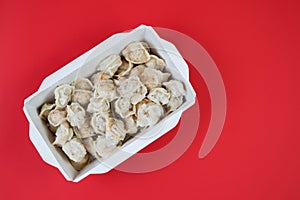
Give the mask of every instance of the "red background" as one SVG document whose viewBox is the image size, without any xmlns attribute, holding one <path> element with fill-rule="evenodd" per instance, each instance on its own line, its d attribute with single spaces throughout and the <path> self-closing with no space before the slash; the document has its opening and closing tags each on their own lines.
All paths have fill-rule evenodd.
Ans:
<svg viewBox="0 0 300 200">
<path fill-rule="evenodd" d="M 0 3 L 0 47 L 1 137 L 0 141 L 1 163 L 1 176 L 0 195 L 1 199 L 60 199 L 93 199 L 213 199 L 300 199 L 299 97 L 300 7 L 299 1 L 262 1 L 258 0 L 246 1 L 220 1 L 216 0 L 204 1 L 137 1 L 130 3 L 126 1 L 63 1 L 25 1 L 3 0 Z M 200 129 L 193 143 L 180 159 L 164 169 L 150 173 L 140 174 L 123 173 L 115 170 L 103 175 L 92 175 L 77 184 L 65 180 L 58 170 L 44 163 L 31 143 L 28 136 L 29 125 L 22 111 L 23 100 L 37 90 L 43 79 L 70 61 L 113 34 L 136 27 L 141 23 L 173 29 L 189 35 L 205 47 L 218 66 L 224 80 L 228 101 L 228 111 L 224 129 L 219 141 L 211 153 L 203 160 L 198 159 L 198 151 L 208 126 L 210 115 L 210 101 L 208 91 L 199 73 L 191 66 L 191 81 L 197 91 L 201 112 Z M 165 145 L 176 133 L 176 129 L 142 151 L 151 151 Z"/>
</svg>

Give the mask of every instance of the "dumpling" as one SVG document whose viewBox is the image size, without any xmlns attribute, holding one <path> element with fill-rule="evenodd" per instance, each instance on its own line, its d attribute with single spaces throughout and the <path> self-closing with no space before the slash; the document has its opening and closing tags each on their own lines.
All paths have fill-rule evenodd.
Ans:
<svg viewBox="0 0 300 200">
<path fill-rule="evenodd" d="M 115 54 L 109 56 L 104 59 L 98 64 L 97 69 L 98 70 L 107 74 L 111 76 L 113 76 L 118 69 L 122 64 L 122 61 L 120 56 Z"/>
<path fill-rule="evenodd" d="M 47 123 L 47 126 L 50 131 L 55 134 L 56 130 L 57 132 L 58 126 L 56 127 L 52 125 L 49 123 Z"/>
<path fill-rule="evenodd" d="M 131 62 L 135 64 L 141 64 L 146 62 L 150 60 L 150 55 L 145 47 L 145 44 L 140 42 L 133 42 L 129 44 L 123 49 L 122 54 L 128 62 Z"/>
<path fill-rule="evenodd" d="M 123 121 L 116 119 L 112 118 L 108 118 L 106 124 L 106 132 L 105 137 L 109 139 L 117 142 L 118 141 L 120 141 L 124 139 L 126 135 L 126 132 L 125 127 Z"/>
<path fill-rule="evenodd" d="M 55 127 L 57 127 L 66 120 L 67 113 L 66 110 L 57 109 L 53 109 L 55 110 L 50 111 L 48 116 L 48 120 L 49 124 Z"/>
<path fill-rule="evenodd" d="M 181 104 L 182 106 L 183 100 L 183 96 L 178 96 L 178 97 L 171 95 L 171 96 L 167 105 L 167 113 L 169 113 L 176 110 Z"/>
<path fill-rule="evenodd" d="M 67 84 L 63 84 L 61 85 L 55 89 L 54 93 L 55 95 L 55 103 L 58 108 L 62 108 L 66 107 L 69 102 L 71 99 L 72 94 L 74 87 Z"/>
<path fill-rule="evenodd" d="M 90 102 L 91 97 L 92 99 L 93 94 L 92 92 L 88 90 L 76 89 L 75 89 L 72 96 L 72 101 L 75 102 L 76 102 L 83 106 L 83 107 L 87 107 L 87 106 Z"/>
<path fill-rule="evenodd" d="M 73 137 L 73 131 L 72 129 L 67 122 L 65 122 L 61 124 L 56 131 L 55 136 L 56 134 L 55 142 L 54 140 L 53 145 L 56 145 L 61 147 L 63 145 Z"/>
<path fill-rule="evenodd" d="M 170 74 L 168 73 L 164 73 L 158 70 L 150 68 L 146 68 L 140 76 L 141 82 L 143 82 L 145 86 L 149 89 L 161 86 L 161 84 L 162 82 L 167 81 L 170 76 Z"/>
<path fill-rule="evenodd" d="M 164 60 L 154 55 L 150 55 L 150 60 L 146 63 L 144 64 L 148 67 L 154 69 L 160 70 L 162 71 L 166 66 L 166 64 Z"/>
<path fill-rule="evenodd" d="M 130 99 L 131 98 L 125 97 L 122 97 L 118 98 L 115 102 L 115 109 L 116 113 L 117 113 L 123 118 L 129 117 L 129 116 L 134 114 L 135 113 L 133 109 L 135 107 L 131 104 Z"/>
<path fill-rule="evenodd" d="M 126 133 L 132 135 L 136 133 L 137 133 L 138 129 L 136 124 L 136 120 L 134 116 L 130 116 L 124 119 L 125 125 Z"/>
<path fill-rule="evenodd" d="M 81 162 L 85 157 L 87 153 L 85 148 L 83 144 L 81 143 L 80 139 L 76 138 L 73 138 L 73 139 L 65 143 L 62 147 L 63 152 L 67 155 L 69 159 L 73 160 L 75 162 Z"/>
<path fill-rule="evenodd" d="M 168 103 L 169 102 L 170 94 L 166 89 L 162 88 L 153 88 L 153 90 L 152 88 L 147 96 L 148 99 L 158 104 L 164 105 Z"/>
<path fill-rule="evenodd" d="M 93 89 L 93 85 L 91 81 L 89 79 L 85 78 L 78 78 L 71 84 L 74 85 L 75 89 L 84 90 L 88 90 L 92 91 Z"/>
<path fill-rule="evenodd" d="M 135 67 L 130 71 L 130 76 L 139 76 L 143 73 L 146 68 L 144 65 L 139 65 Z"/>
<path fill-rule="evenodd" d="M 46 103 L 44 104 L 43 105 L 40 112 L 39 117 L 44 120 L 46 120 L 48 116 L 50 111 L 55 108 L 55 104 Z"/>
<path fill-rule="evenodd" d="M 130 62 L 128 62 L 124 60 L 123 62 L 122 60 L 122 64 L 118 69 L 116 73 L 118 77 L 119 76 L 120 77 L 128 75 L 133 66 L 134 65 Z"/>
<path fill-rule="evenodd" d="M 148 43 L 144 42 L 140 42 L 149 53 L 151 48 Z"/>
<path fill-rule="evenodd" d="M 137 105 L 137 126 L 144 127 L 152 126 L 156 124 L 160 119 L 163 116 L 164 112 L 163 107 L 160 105 L 152 102 L 148 100 L 149 101 L 144 100 Z"/>
<path fill-rule="evenodd" d="M 83 125 L 85 121 L 85 113 L 86 115 L 84 108 L 78 103 L 71 103 L 71 105 L 68 105 L 66 111 L 67 109 L 67 120 L 70 122 L 71 126 L 75 127 L 81 127 L 81 125 Z"/>
<path fill-rule="evenodd" d="M 106 130 L 106 116 L 102 116 L 104 115 L 101 113 L 94 113 L 91 119 L 91 125 L 95 133 L 104 135 Z"/>
<path fill-rule="evenodd" d="M 95 137 L 87 137 L 89 138 L 84 138 L 82 141 L 82 142 L 86 149 L 92 156 L 97 157 L 95 146 L 95 142 L 93 138 Z"/>
<path fill-rule="evenodd" d="M 98 81 L 103 80 L 109 80 L 111 77 L 108 75 L 103 73 L 103 72 L 99 72 L 94 74 L 91 76 L 91 81 L 93 84 L 94 86 Z"/>
<path fill-rule="evenodd" d="M 162 85 L 165 86 L 167 90 L 171 93 L 172 96 L 177 97 L 184 95 L 185 95 L 186 91 L 185 92 L 184 85 L 179 81 L 175 80 L 171 80 L 167 82 L 162 83 L 164 84 Z"/>
<path fill-rule="evenodd" d="M 84 123 L 79 127 L 74 127 L 74 131 L 75 135 L 79 138 L 85 138 L 90 137 L 95 135 L 95 134 L 94 130 L 90 123 L 91 119 L 89 118 L 85 118 Z"/>
<path fill-rule="evenodd" d="M 121 82 L 120 83 L 118 88 L 117 89 L 118 93 L 123 97 L 127 97 L 130 98 L 130 102 L 135 105 L 136 104 L 144 99 L 147 92 L 147 89 L 139 79 L 137 76 L 133 76 Z"/>
<path fill-rule="evenodd" d="M 94 97 L 96 97 L 108 99 L 108 101 L 112 101 L 118 97 L 116 89 L 116 86 L 115 86 L 113 81 L 111 80 L 101 80 L 97 82 L 95 86 Z"/>
<path fill-rule="evenodd" d="M 117 147 L 115 141 L 109 139 L 104 136 L 99 135 L 95 141 L 94 144 L 94 146 L 97 156 L 95 157 L 106 158 L 116 151 Z"/>
<path fill-rule="evenodd" d="M 88 104 L 87 111 L 91 113 L 98 113 L 100 112 L 105 113 L 109 113 L 110 109 L 110 104 L 108 100 L 103 98 L 99 98 L 100 97 L 96 98 L 92 98 L 90 99 L 90 103 Z"/>
<path fill-rule="evenodd" d="M 78 171 L 79 171 L 88 163 L 89 159 L 89 155 L 87 153 L 84 158 L 79 162 L 75 162 L 72 160 L 70 160 L 71 163 L 74 168 Z"/>
<path fill-rule="evenodd" d="M 122 81 L 126 80 L 126 78 L 124 77 L 118 76 L 120 77 L 118 77 L 115 79 L 113 79 L 114 84 L 117 86 L 119 86 Z"/>
</svg>

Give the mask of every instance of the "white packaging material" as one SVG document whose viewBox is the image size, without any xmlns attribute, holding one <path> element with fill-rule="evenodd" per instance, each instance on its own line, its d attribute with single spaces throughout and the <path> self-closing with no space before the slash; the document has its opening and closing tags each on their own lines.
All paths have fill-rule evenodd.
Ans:
<svg viewBox="0 0 300 200">
<path fill-rule="evenodd" d="M 45 162 L 59 169 L 67 180 L 77 182 L 90 174 L 102 174 L 107 172 L 139 151 L 163 135 L 176 126 L 183 112 L 195 103 L 195 99 L 196 95 L 189 81 L 188 66 L 174 45 L 159 37 L 152 27 L 142 25 L 129 32 L 116 34 L 112 36 L 74 60 L 44 79 L 38 91 L 37 91 L 25 100 L 23 109 L 30 124 L 29 136 L 32 142 Z M 54 89 L 59 85 L 63 83 L 69 83 L 77 77 L 88 77 L 96 71 L 96 66 L 100 60 L 112 54 L 119 54 L 124 47 L 132 41 L 146 41 L 154 52 L 165 60 L 167 65 L 166 70 L 172 74 L 172 78 L 183 82 L 187 91 L 184 102 L 179 109 L 171 113 L 152 127 L 142 131 L 136 136 L 127 142 L 117 151 L 108 158 L 101 160 L 96 160 L 90 163 L 80 171 L 76 171 L 70 163 L 65 154 L 58 148 L 51 144 L 54 139 L 54 135 L 50 132 L 45 124 L 38 116 L 38 110 L 44 102 L 50 102 L 54 100 Z"/>
</svg>

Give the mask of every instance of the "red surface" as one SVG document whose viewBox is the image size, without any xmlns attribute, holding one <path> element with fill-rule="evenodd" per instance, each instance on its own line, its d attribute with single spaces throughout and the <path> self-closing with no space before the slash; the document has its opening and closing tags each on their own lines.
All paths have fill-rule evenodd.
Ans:
<svg viewBox="0 0 300 200">
<path fill-rule="evenodd" d="M 131 4 L 126 1 L 83 1 L 79 3 L 55 1 L 24 1 L 2 0 L 0 4 L 0 51 L 1 133 L 0 148 L 2 162 L 0 166 L 1 172 L 0 198 L 6 199 L 91 199 L 179 199 L 300 199 L 300 162 L 299 99 L 300 6 L 299 1 L 193 1 L 137 1 Z M 207 128 L 210 116 L 210 100 L 205 84 L 195 69 L 191 66 L 191 81 L 197 92 L 201 111 L 200 129 L 194 142 L 181 158 L 171 165 L 159 171 L 143 174 L 129 174 L 113 170 L 105 175 L 91 175 L 78 184 L 66 181 L 59 171 L 43 162 L 28 138 L 28 123 L 22 111 L 23 100 L 37 89 L 44 77 L 48 75 L 114 33 L 133 28 L 141 23 L 174 29 L 192 37 L 204 46 L 216 62 L 224 79 L 228 101 L 228 112 L 224 129 L 219 141 L 211 153 L 203 160 L 197 159 L 198 151 Z M 173 137 L 176 131 L 172 131 L 144 151 L 150 151 L 162 146 Z"/>
</svg>

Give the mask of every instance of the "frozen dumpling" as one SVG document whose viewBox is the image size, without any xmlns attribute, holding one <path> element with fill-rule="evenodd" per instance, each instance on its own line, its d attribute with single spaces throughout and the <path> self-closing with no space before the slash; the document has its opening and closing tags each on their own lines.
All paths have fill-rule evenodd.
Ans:
<svg viewBox="0 0 300 200">
<path fill-rule="evenodd" d="M 79 138 L 85 138 L 90 137 L 95 135 L 94 129 L 93 128 L 90 123 L 91 119 L 88 117 L 89 118 L 85 118 L 84 123 L 79 126 L 81 127 L 74 127 L 74 131 L 75 135 Z"/>
<path fill-rule="evenodd" d="M 74 87 L 67 84 L 63 84 L 61 85 L 55 89 L 54 93 L 55 95 L 55 103 L 58 108 L 62 108 L 66 107 L 70 100 L 73 92 Z"/>
<path fill-rule="evenodd" d="M 112 118 L 108 118 L 106 124 L 106 132 L 105 137 L 109 139 L 118 142 L 116 141 L 120 141 L 124 139 L 126 135 L 126 131 L 125 128 L 123 121 L 116 119 Z"/>
<path fill-rule="evenodd" d="M 130 62 L 128 62 L 124 60 L 123 62 L 122 60 L 122 64 L 118 69 L 116 73 L 116 74 L 118 77 L 122 77 L 128 75 L 131 70 L 133 66 L 134 65 Z"/>
<path fill-rule="evenodd" d="M 75 162 L 81 162 L 85 157 L 87 153 L 85 148 L 84 146 L 78 138 L 73 138 L 73 139 L 65 143 L 62 147 L 63 152 L 67 155 L 69 159 L 73 160 Z"/>
<path fill-rule="evenodd" d="M 53 141 L 53 145 L 56 145 L 61 147 L 63 145 L 73 137 L 73 131 L 72 129 L 67 122 L 65 122 L 61 124 L 58 128 L 55 133 L 56 137 L 54 143 Z"/>
<path fill-rule="evenodd" d="M 91 81 L 93 84 L 94 86 L 98 81 L 103 80 L 109 80 L 111 77 L 108 75 L 102 72 L 100 72 L 93 74 L 91 77 Z"/>
<path fill-rule="evenodd" d="M 40 112 L 39 117 L 44 120 L 46 120 L 48 116 L 50 111 L 55 108 L 55 104 L 46 103 L 44 104 L 43 105 Z"/>
<path fill-rule="evenodd" d="M 122 64 L 122 61 L 120 56 L 115 54 L 109 56 L 104 59 L 98 64 L 97 69 L 98 70 L 107 74 L 111 76 L 113 76 L 118 69 Z"/>
<path fill-rule="evenodd" d="M 66 110 L 62 109 L 64 110 L 59 109 L 55 109 L 51 111 L 50 111 L 48 115 L 48 120 L 50 124 L 51 125 L 55 127 L 59 126 L 59 125 L 65 121 L 66 121 L 66 118 L 67 114 Z"/>
<path fill-rule="evenodd" d="M 171 95 L 171 96 L 167 105 L 167 113 L 169 113 L 176 110 L 181 104 L 182 106 L 183 100 L 183 96 L 178 96 L 178 97 Z"/>
<path fill-rule="evenodd" d="M 153 88 L 153 90 L 152 88 L 147 96 L 148 99 L 158 104 L 164 105 L 168 103 L 169 102 L 170 94 L 166 89 L 162 88 Z"/>
<path fill-rule="evenodd" d="M 162 85 L 165 86 L 167 90 L 171 93 L 172 96 L 176 97 L 180 96 L 185 95 L 186 92 L 183 85 L 180 81 L 175 80 L 171 80 L 167 82 L 162 83 L 164 84 Z"/>
<path fill-rule="evenodd" d="M 147 89 L 139 79 L 137 76 L 132 76 L 127 79 L 121 82 L 120 83 L 118 88 L 117 89 L 117 90 L 121 97 L 126 97 L 130 98 L 130 102 L 133 104 L 136 104 L 144 99 L 147 92 Z"/>
<path fill-rule="evenodd" d="M 94 97 L 100 98 L 104 98 L 108 100 L 108 101 L 112 101 L 118 97 L 116 89 L 116 86 L 115 86 L 113 81 L 111 80 L 99 80 L 95 85 Z"/>
<path fill-rule="evenodd" d="M 95 97 L 90 99 L 90 103 L 88 104 L 87 111 L 91 113 L 109 113 L 110 109 L 110 104 L 108 100 L 104 98 L 98 98 L 100 97 L 96 98 Z"/>
<path fill-rule="evenodd" d="M 144 127 L 152 126 L 156 124 L 164 114 L 164 111 L 162 106 L 158 104 L 152 102 L 148 100 L 148 101 L 145 100 L 137 104 L 137 126 Z"/>
<path fill-rule="evenodd" d="M 72 101 L 75 102 L 79 103 L 81 106 L 86 107 L 90 102 L 91 97 L 92 99 L 93 94 L 92 92 L 88 90 L 76 89 L 75 89 L 72 96 Z"/>
<path fill-rule="evenodd" d="M 141 64 L 146 62 L 150 60 L 150 55 L 146 48 L 145 49 L 145 44 L 144 44 L 140 42 L 133 42 L 129 44 L 123 49 L 122 54 L 128 62 L 131 62 L 135 64 Z"/>
<path fill-rule="evenodd" d="M 130 116 L 124 119 L 125 125 L 126 133 L 132 135 L 136 133 L 137 133 L 138 130 L 136 122 L 136 117 L 132 116 Z"/>
<path fill-rule="evenodd" d="M 95 133 L 104 135 L 106 130 L 106 116 L 102 116 L 104 115 L 101 113 L 94 113 L 91 119 L 91 125 L 93 129 L 95 132 Z"/>
<path fill-rule="evenodd" d="M 146 63 L 145 64 L 147 67 L 163 71 L 166 66 L 166 64 L 164 60 L 154 55 L 151 55 L 150 58 L 150 60 Z"/>
<path fill-rule="evenodd" d="M 71 103 L 71 105 L 68 105 L 66 111 L 67 109 L 67 120 L 70 122 L 71 126 L 75 127 L 81 127 L 81 125 L 83 125 L 85 121 L 85 109 L 78 103 Z"/>
<path fill-rule="evenodd" d="M 94 145 L 93 145 L 95 149 L 97 156 L 98 157 L 102 158 L 106 158 L 112 154 L 112 153 L 116 151 L 117 147 L 116 144 L 118 144 L 114 141 L 109 139 L 104 136 L 99 135 L 95 141 L 94 140 Z"/>
<path fill-rule="evenodd" d="M 162 82 L 167 81 L 170 76 L 170 74 L 168 73 L 164 73 L 158 70 L 150 68 L 146 68 L 140 76 L 140 79 L 143 84 L 147 87 L 147 89 L 155 88 L 156 87 L 160 87 Z"/>
<path fill-rule="evenodd" d="M 93 85 L 91 81 L 89 79 L 85 78 L 78 78 L 71 84 L 74 85 L 75 89 L 83 90 L 87 90 L 92 91 L 93 89 Z"/>
<path fill-rule="evenodd" d="M 115 102 L 115 112 L 117 113 L 123 118 L 129 117 L 131 115 L 135 114 L 134 109 L 133 111 L 134 106 L 131 103 L 130 98 L 126 97 L 122 97 L 118 98 Z"/>
<path fill-rule="evenodd" d="M 79 171 L 88 163 L 89 159 L 89 155 L 87 153 L 84 158 L 79 162 L 75 162 L 72 160 L 70 160 L 71 163 L 74 168 L 78 171 Z"/>
<path fill-rule="evenodd" d="M 144 65 L 139 65 L 135 67 L 130 71 L 130 76 L 136 76 L 140 77 L 140 76 L 144 71 L 146 68 Z"/>
</svg>

